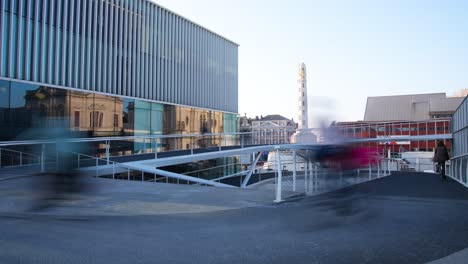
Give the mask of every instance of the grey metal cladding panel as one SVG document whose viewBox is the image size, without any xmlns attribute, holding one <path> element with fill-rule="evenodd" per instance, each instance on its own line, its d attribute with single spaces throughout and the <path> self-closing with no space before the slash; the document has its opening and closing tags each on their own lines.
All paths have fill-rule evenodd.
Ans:
<svg viewBox="0 0 468 264">
<path fill-rule="evenodd" d="M 13 48 L 13 22 L 14 16 L 10 15 L 9 18 L 9 48 L 8 57 L 7 68 L 7 76 L 10 77 L 14 77 L 14 74 L 13 61 L 15 57 L 14 55 L 16 50 L 17 50 L 15 46 L 15 48 Z M 13 14 L 14 10 L 13 12 L 14 5 L 12 4 L 10 4 L 10 14 Z"/>
<path fill-rule="evenodd" d="M 369 97 L 367 101 L 365 116 L 363 121 L 374 121 L 397 120 L 412 120 L 414 121 L 428 119 L 428 105 L 431 98 L 444 98 L 446 94 L 440 93 L 442 94 L 426 94 L 414 95 L 392 96 L 373 97 Z M 424 110 L 426 106 L 427 110 Z"/>
<path fill-rule="evenodd" d="M 72 85 L 74 87 L 80 87 L 79 84 L 80 80 L 81 50 L 81 38 L 85 38 L 77 32 L 82 32 L 82 9 L 81 11 L 83 1 L 76 1 L 76 8 L 75 12 L 76 20 L 76 28 L 77 36 L 76 34 L 75 39 L 74 56 L 75 54 L 74 63 L 74 68 L 73 73 L 74 75 Z"/>
<path fill-rule="evenodd" d="M 157 28 L 157 36 L 156 55 L 155 53 L 156 61 L 156 69 L 155 73 L 156 83 L 156 100 L 162 101 L 162 69 L 161 56 L 162 52 L 161 51 L 163 44 L 162 23 L 162 12 L 161 8 L 157 7 L 157 24 L 156 22 Z"/>
<path fill-rule="evenodd" d="M 87 23 L 87 28 L 86 30 L 88 38 L 86 42 L 86 56 L 85 60 L 86 64 L 85 69 L 85 76 L 84 78 L 85 82 L 84 89 L 89 90 L 91 90 L 91 53 L 92 37 L 91 39 L 92 33 L 92 21 L 93 9 L 92 0 L 85 0 L 86 3 L 87 1 L 86 16 Z"/>
<path fill-rule="evenodd" d="M 149 73 L 150 68 L 151 48 L 151 31 L 149 27 L 149 23 L 151 20 L 153 13 L 151 12 L 150 14 L 150 10 L 149 7 L 150 7 L 149 3 L 145 1 L 144 4 L 143 11 L 144 9 L 144 17 L 145 39 L 145 43 L 143 43 L 145 47 L 143 54 L 144 56 L 144 66 L 145 86 L 145 90 L 147 94 L 147 99 L 152 99 L 152 92 L 150 84 L 150 77 Z"/>
<path fill-rule="evenodd" d="M 13 31 L 12 16 L 9 21 L 0 20 L 2 31 L 6 25 L 10 28 L 9 43 L 0 52 L 0 57 L 8 59 L 8 64 L 1 65 L 4 74 L 11 77 L 19 76 L 24 79 L 95 91 L 132 96 L 179 104 L 231 111 L 237 87 L 237 77 L 224 70 L 227 64 L 232 67 L 233 54 L 237 47 L 227 40 L 169 11 L 147 1 L 137 0 L 130 1 L 102 0 L 63 1 L 53 0 L 41 1 L 17 1 L 18 5 L 26 4 L 28 8 L 21 8 L 27 17 L 36 17 L 42 13 L 42 22 L 37 21 L 27 22 L 19 20 L 18 30 Z M 26 57 L 19 53 L 12 44 L 16 40 L 25 47 Z M 3 9 L 0 16 L 5 17 Z M 47 30 L 41 30 L 47 25 Z M 3 33 L 0 37 L 5 40 Z"/>
<path fill-rule="evenodd" d="M 63 26 L 62 23 L 62 1 L 58 0 L 57 2 L 56 15 L 55 39 L 55 45 L 56 45 L 54 50 L 55 54 L 55 60 L 53 72 L 54 72 L 53 77 L 53 84 L 60 84 L 61 75 L 60 70 L 61 59 L 62 51 L 61 47 L 63 44 L 61 36 L 60 27 Z"/>
<path fill-rule="evenodd" d="M 433 112 L 454 112 L 460 105 L 463 102 L 464 98 L 462 97 L 456 97 L 452 98 L 432 99 L 430 101 L 430 111 Z"/>
<path fill-rule="evenodd" d="M 161 19 L 162 17 L 162 13 L 160 8 L 156 6 L 156 16 L 157 16 L 155 20 L 156 30 L 156 34 L 157 38 L 155 42 L 153 43 L 154 47 L 155 54 L 154 55 L 154 59 L 156 60 L 154 65 L 153 74 L 155 94 L 155 99 L 159 101 L 160 101 L 161 97 L 162 89 L 161 82 L 162 70 L 161 57 L 162 35 L 161 31 L 162 25 Z"/>
<path fill-rule="evenodd" d="M 93 0 L 92 3 L 93 8 L 92 17 L 93 22 L 92 37 L 91 35 L 92 41 L 92 57 L 90 58 L 91 62 L 91 80 L 90 87 L 92 91 L 97 91 L 96 87 L 97 83 L 96 81 L 97 65 L 99 62 L 97 58 L 98 47 L 97 37 L 98 39 L 98 2 L 102 2 L 99 0 Z"/>
<path fill-rule="evenodd" d="M 178 86 L 177 80 L 178 76 L 177 69 L 177 49 L 178 27 L 177 22 L 178 24 L 177 18 L 178 17 L 174 16 L 173 21 L 173 34 L 172 41 L 173 39 L 172 48 L 172 66 L 173 76 L 172 74 L 173 82 L 172 88 L 173 98 L 173 102 L 178 104 L 178 100 L 177 95 L 178 89 L 177 84 Z"/>
<path fill-rule="evenodd" d="M 116 89 L 115 80 L 116 78 L 114 72 L 114 66 L 115 60 L 114 62 L 116 47 L 115 49 L 114 42 L 116 25 L 115 21 L 116 19 L 114 7 L 114 0 L 110 0 L 109 5 L 108 3 L 109 25 L 109 45 L 108 50 L 109 48 L 108 59 L 108 75 L 107 82 L 110 87 L 109 91 L 113 94 L 116 94 Z"/>
<path fill-rule="evenodd" d="M 88 10 L 87 4 L 88 2 L 89 1 L 85 0 L 84 1 L 80 1 L 82 4 L 81 12 L 80 16 L 82 17 L 81 26 L 81 31 L 83 32 L 81 40 L 80 53 L 80 60 L 79 64 L 80 74 L 79 78 L 78 87 L 82 87 L 82 88 L 86 89 L 87 85 L 85 80 L 86 76 L 87 68 L 86 69 L 87 63 L 86 59 L 87 49 L 86 50 L 87 43 L 86 34 L 88 29 L 86 21 L 87 21 L 88 14 L 87 10 Z"/>
<path fill-rule="evenodd" d="M 67 35 L 71 30 L 70 31 L 69 24 L 70 26 L 68 19 L 72 16 L 69 16 L 68 11 L 69 1 L 64 1 L 63 5 L 62 24 L 62 36 L 61 40 L 62 44 L 61 57 L 61 62 L 59 66 L 60 78 L 59 84 L 64 86 L 67 85 L 67 77 L 66 72 L 70 70 L 70 66 L 67 62 L 67 57 L 68 47 L 70 40 L 70 39 Z"/>
<path fill-rule="evenodd" d="M 33 44 L 31 48 L 32 50 L 31 71 L 31 80 L 37 82 L 39 77 L 37 73 L 38 73 L 38 71 L 37 66 L 40 52 L 38 48 L 40 44 L 39 31 L 39 18 L 38 20 L 39 13 L 39 9 L 40 1 L 36 0 L 33 9 L 34 9 L 34 13 L 33 17 L 36 18 L 30 23 L 33 23 L 33 31 L 32 42 Z M 1 39 L 1 35 L 0 38 L 0 43 L 3 43 Z M 0 62 L 2 61 L 1 56 L 0 54 Z M 1 27 L 1 20 L 0 22 L 0 29 Z M 2 19 L 0 14 L 0 20 Z M 0 64 L 0 69 L 1 67 L 1 62 Z"/>
<path fill-rule="evenodd" d="M 18 16 L 17 14 L 18 20 L 16 33 L 17 35 L 17 47 L 15 47 L 16 51 L 16 74 L 13 76 L 20 79 L 22 78 L 21 73 L 21 54 L 24 50 L 22 46 L 23 42 L 22 38 L 24 30 L 23 29 L 23 18 L 22 20 L 23 12 L 23 1 L 17 1 L 17 5 L 19 5 L 18 10 Z"/>
<path fill-rule="evenodd" d="M 195 95 L 193 85 L 193 78 L 192 80 L 193 72 L 193 60 L 192 56 L 193 44 L 193 32 L 191 29 L 191 25 L 187 23 L 186 26 L 186 30 L 188 38 L 187 47 L 187 75 L 188 73 L 187 81 L 187 85 L 186 90 L 187 88 L 187 93 L 190 95 L 187 101 L 188 106 L 189 105 L 193 105 Z"/>
<path fill-rule="evenodd" d="M 168 91 L 169 83 L 169 73 L 168 58 L 169 52 L 168 54 L 169 46 L 169 21 L 168 14 L 164 9 L 163 11 L 163 40 L 163 47 L 162 52 L 163 52 L 162 56 L 163 70 L 164 74 L 160 77 L 163 79 L 163 86 L 162 84 L 163 92 L 163 101 L 168 101 L 169 99 L 168 95 L 169 89 Z"/>
<path fill-rule="evenodd" d="M 233 57 L 235 68 L 234 87 L 232 88 L 234 91 L 234 95 L 235 101 L 233 102 L 234 104 L 231 111 L 235 113 L 238 113 L 239 96 L 238 83 L 239 66 L 238 65 L 238 46 L 236 45 L 231 45 L 233 46 L 234 58 Z"/>
<path fill-rule="evenodd" d="M 31 71 L 30 67 L 31 61 L 31 41 L 32 43 L 30 31 L 31 32 L 33 32 L 32 26 L 31 15 L 32 10 L 31 5 L 34 3 L 31 1 L 26 1 L 26 23 L 25 28 L 26 26 L 25 33 L 25 56 L 24 63 L 22 71 L 23 71 L 23 78 L 27 80 L 31 80 Z"/>
<path fill-rule="evenodd" d="M 122 78 L 123 73 L 122 69 L 122 65 L 124 34 L 124 26 L 123 22 L 124 18 L 124 14 L 121 7 L 116 7 L 114 15 L 115 19 L 116 30 L 114 33 L 116 39 L 115 42 L 114 66 L 114 84 L 116 88 L 116 94 L 122 95 Z"/>
<path fill-rule="evenodd" d="M 178 20 L 176 16 L 173 16 L 173 26 L 172 33 L 173 31 L 172 44 L 172 70 L 173 72 L 172 77 L 173 81 L 172 90 L 173 97 L 172 99 L 174 103 L 179 103 L 178 100 L 178 84 L 177 80 L 178 76 L 177 67 L 177 54 L 178 34 Z"/>
<path fill-rule="evenodd" d="M 48 55 L 47 50 L 46 41 L 48 38 L 48 34 L 47 36 L 45 28 L 46 26 L 46 21 L 49 8 L 48 9 L 47 1 L 43 1 L 42 4 L 42 23 L 40 26 L 42 27 L 41 36 L 40 52 L 41 52 L 39 60 L 39 81 L 44 82 L 46 82 L 47 78 L 47 73 L 46 68 Z"/>
<path fill-rule="evenodd" d="M 75 59 L 74 52 L 76 49 L 75 44 L 75 40 L 78 37 L 68 32 L 69 36 L 68 51 L 67 50 L 68 54 L 67 59 L 68 57 L 67 70 L 66 85 L 69 87 L 74 87 L 73 82 L 74 71 L 75 72 L 76 72 L 75 68 L 76 62 L 73 60 Z M 70 10 L 69 19 L 70 22 L 69 27 L 69 32 L 77 32 L 75 29 L 75 22 L 78 18 L 75 14 L 75 6 L 76 2 L 74 1 L 70 1 L 69 6 L 69 12 Z"/>
<path fill-rule="evenodd" d="M 149 96 L 150 99 L 155 100 L 155 98 L 154 79 L 152 74 L 154 65 L 155 54 L 153 46 L 154 48 L 154 43 L 156 40 L 155 35 L 155 31 L 157 30 L 155 22 L 156 12 L 152 5 L 148 3 L 147 7 L 147 13 L 149 14 L 149 18 L 146 25 L 148 30 L 148 34 L 149 40 L 148 44 L 147 73 L 148 82 Z"/>
<path fill-rule="evenodd" d="M 171 96 L 172 88 L 172 66 L 171 62 L 172 56 L 172 17 L 170 13 L 166 11 L 166 24 L 167 22 L 166 31 L 167 36 L 166 41 L 166 59 L 165 57 L 166 68 L 167 72 L 165 76 L 167 79 L 166 84 L 167 82 L 166 91 L 166 99 L 168 102 L 172 102 L 172 94 Z"/>
<path fill-rule="evenodd" d="M 122 59 L 121 62 L 122 66 L 122 70 L 121 74 L 123 78 L 122 79 L 122 95 L 129 95 L 128 92 L 129 89 L 127 83 L 127 77 L 129 76 L 128 72 L 129 50 L 128 52 L 129 46 L 129 28 L 131 23 L 129 19 L 130 19 L 128 9 L 128 1 L 124 2 L 123 14 L 124 18 L 123 22 L 124 30 L 123 42 L 122 55 L 121 54 Z"/>
<path fill-rule="evenodd" d="M 102 54 L 101 71 L 101 87 L 108 93 L 112 93 L 111 87 L 108 82 L 108 78 L 110 74 L 108 71 L 110 64 L 108 58 L 112 49 L 112 43 L 108 41 L 110 36 L 109 31 L 112 32 L 112 28 L 110 25 L 109 2 L 104 0 L 103 5 L 103 11 L 100 13 L 104 15 L 104 21 L 103 28 L 104 26 L 103 38 L 101 46 L 105 46 L 101 50 Z"/>
<path fill-rule="evenodd" d="M 128 68 L 129 70 L 127 83 L 127 87 L 128 91 L 127 92 L 129 96 L 135 96 L 135 87 L 134 83 L 135 77 L 135 72 L 134 68 L 135 64 L 134 60 L 135 56 L 135 42 L 136 38 L 135 35 L 136 31 L 135 26 L 136 24 L 134 12 L 134 5 L 133 1 L 130 1 L 129 10 L 129 17 L 130 21 L 129 32 L 129 38 L 130 38 L 128 51 L 129 53 L 129 64 Z"/>
<path fill-rule="evenodd" d="M 135 72 L 134 77 L 133 84 L 135 87 L 135 97 L 141 98 L 144 97 L 143 89 L 142 88 L 141 83 L 140 60 L 140 52 L 141 36 L 142 30 L 140 22 L 141 22 L 141 14 L 140 5 L 141 1 L 139 0 L 135 0 L 134 4 L 135 6 L 135 13 L 134 11 L 135 17 L 135 44 L 134 48 L 135 60 L 135 64 L 134 68 Z"/>
<path fill-rule="evenodd" d="M 139 28 L 137 32 L 139 33 L 137 49 L 137 57 L 138 63 L 137 68 L 137 72 L 139 76 L 137 80 L 137 85 L 136 89 L 140 90 L 140 97 L 145 98 L 147 99 L 148 97 L 146 90 L 144 68 L 142 64 L 145 58 L 141 55 L 144 55 L 142 47 L 143 43 L 142 38 L 145 36 L 146 32 L 144 30 L 143 25 L 143 15 L 144 17 L 143 8 L 143 1 L 139 0 L 137 1 L 138 5 L 138 11 L 140 15 L 138 18 L 139 22 Z"/>
</svg>

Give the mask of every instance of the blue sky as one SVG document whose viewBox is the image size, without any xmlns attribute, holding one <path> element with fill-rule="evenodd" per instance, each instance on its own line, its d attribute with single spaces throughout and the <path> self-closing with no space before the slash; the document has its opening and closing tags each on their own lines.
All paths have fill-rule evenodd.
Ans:
<svg viewBox="0 0 468 264">
<path fill-rule="evenodd" d="M 442 1 L 380 0 L 286 0 L 156 0 L 155 2 L 183 16 L 240 44 L 239 51 L 239 114 L 249 116 L 279 114 L 297 120 L 297 80 L 298 64 L 304 62 L 307 66 L 309 102 L 309 117 L 311 125 L 315 125 L 322 118 L 343 121 L 363 119 L 367 96 L 443 92 L 449 95 L 463 88 L 468 88 L 468 16 L 464 13 L 468 8 L 468 1 L 448 0 Z"/>
</svg>

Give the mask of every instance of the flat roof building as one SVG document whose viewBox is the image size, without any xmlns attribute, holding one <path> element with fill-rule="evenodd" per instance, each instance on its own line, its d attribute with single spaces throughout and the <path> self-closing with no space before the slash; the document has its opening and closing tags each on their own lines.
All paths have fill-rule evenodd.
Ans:
<svg viewBox="0 0 468 264">
<path fill-rule="evenodd" d="M 447 97 L 445 93 L 433 93 L 431 94 L 397 95 L 389 96 L 368 97 L 366 107 L 364 118 L 364 121 L 423 121 L 432 118 L 440 118 L 451 117 L 465 97 Z"/>
<path fill-rule="evenodd" d="M 175 13 L 147 0 L 83 0 L 77 1 L 38 0 L 34 1 L 0 1 L 0 140 L 12 140 L 24 130 L 32 127 L 37 120 L 45 120 L 45 126 L 53 126 L 56 118 L 69 118 L 71 130 L 89 136 L 140 135 L 208 132 L 219 133 L 237 131 L 236 121 L 238 109 L 238 45 L 231 41 Z"/>
</svg>

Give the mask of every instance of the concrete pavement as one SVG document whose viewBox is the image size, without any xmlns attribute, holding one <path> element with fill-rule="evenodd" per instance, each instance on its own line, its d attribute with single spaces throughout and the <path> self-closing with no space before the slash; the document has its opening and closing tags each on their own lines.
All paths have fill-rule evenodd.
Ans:
<svg viewBox="0 0 468 264">
<path fill-rule="evenodd" d="M 425 263 L 445 258 L 453 254 L 462 254 L 468 246 L 468 190 L 453 181 L 442 181 L 437 175 L 417 173 L 395 173 L 395 175 L 328 193 L 304 198 L 292 203 L 273 205 L 270 200 L 273 193 L 264 194 L 245 192 L 241 194 L 229 189 L 211 192 L 212 186 L 176 191 L 184 186 L 162 186 L 139 183 L 119 182 L 120 187 L 105 189 L 93 194 L 95 200 L 84 203 L 106 204 L 89 217 L 82 213 L 82 217 L 68 218 L 53 217 L 58 211 L 50 213 L 49 218 L 26 214 L 21 217 L 12 217 L 5 213 L 0 216 L 0 263 Z M 5 205 L 5 201 L 14 202 L 22 199 L 19 190 L 20 183 L 7 186 L 1 183 L 2 210 L 15 208 Z M 179 212 L 153 213 L 165 207 L 170 207 L 178 203 L 186 205 L 215 207 L 215 209 L 177 210 Z M 88 214 L 94 208 L 81 205 L 69 204 L 66 208 L 75 208 L 77 214 L 86 208 Z M 171 191 L 161 191 L 165 188 L 175 188 Z M 164 205 L 156 208 L 157 203 Z"/>
</svg>

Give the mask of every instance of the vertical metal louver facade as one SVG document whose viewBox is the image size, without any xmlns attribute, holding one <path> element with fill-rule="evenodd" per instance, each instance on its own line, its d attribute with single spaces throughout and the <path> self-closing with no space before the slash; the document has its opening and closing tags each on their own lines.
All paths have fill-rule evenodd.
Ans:
<svg viewBox="0 0 468 264">
<path fill-rule="evenodd" d="M 453 151 L 450 166 L 450 175 L 455 179 L 461 182 L 468 187 L 468 95 L 458 108 L 454 114 L 452 118 L 453 144 Z"/>
<path fill-rule="evenodd" d="M 238 45 L 172 12 L 146 0 L 76 0 L 72 1 L 52 0 L 0 0 L 0 77 L 81 90 L 145 99 L 166 103 L 238 113 Z"/>
</svg>

